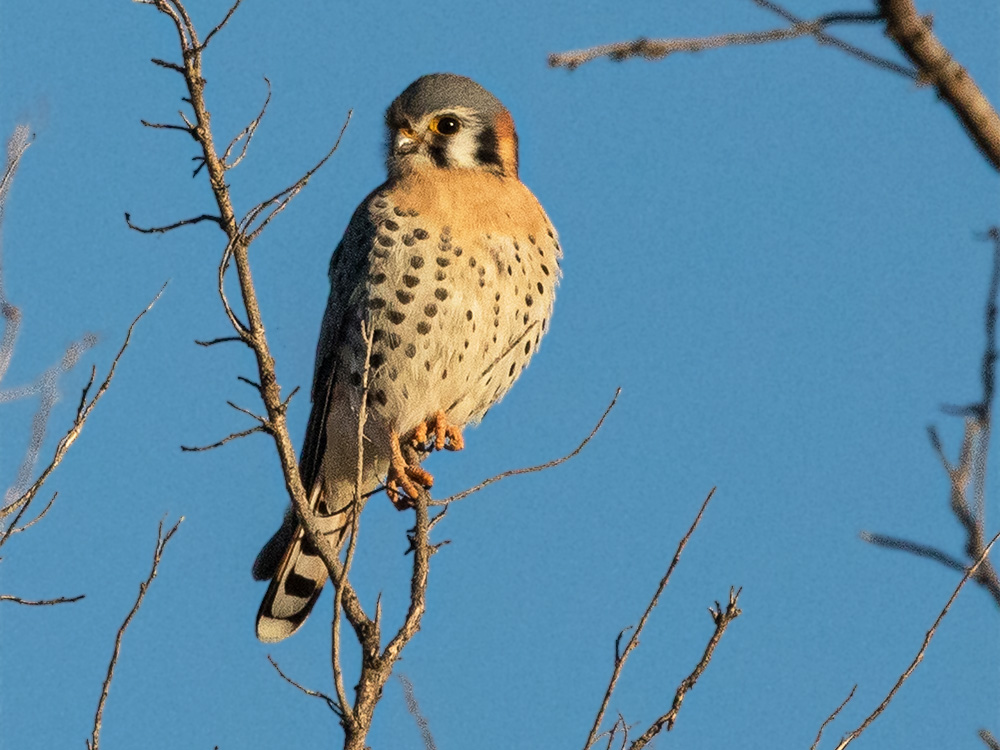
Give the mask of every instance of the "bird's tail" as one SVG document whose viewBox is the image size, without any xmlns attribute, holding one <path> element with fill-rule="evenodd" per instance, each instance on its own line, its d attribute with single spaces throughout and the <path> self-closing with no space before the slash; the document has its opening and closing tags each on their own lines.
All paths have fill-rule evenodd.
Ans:
<svg viewBox="0 0 1000 750">
<path fill-rule="evenodd" d="M 320 595 L 328 577 L 327 569 L 317 549 L 307 538 L 293 511 L 289 510 L 282 526 L 260 552 L 254 564 L 253 573 L 256 580 L 272 579 L 257 614 L 256 633 L 259 640 L 266 642 L 277 642 L 295 633 L 307 618 Z M 348 531 L 354 506 L 353 502 L 348 502 L 340 510 L 329 515 L 321 515 L 322 532 L 338 552 Z M 324 504 L 323 497 L 316 497 L 309 505 L 322 511 Z"/>
</svg>

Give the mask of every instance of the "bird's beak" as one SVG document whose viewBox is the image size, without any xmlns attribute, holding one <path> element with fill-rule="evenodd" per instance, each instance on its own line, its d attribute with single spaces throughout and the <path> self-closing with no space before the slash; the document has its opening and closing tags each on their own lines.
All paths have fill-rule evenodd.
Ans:
<svg viewBox="0 0 1000 750">
<path fill-rule="evenodd" d="M 404 155 L 414 152 L 419 146 L 421 141 L 416 132 L 408 128 L 401 128 L 396 131 L 393 144 L 393 149 L 395 153 Z"/>
</svg>

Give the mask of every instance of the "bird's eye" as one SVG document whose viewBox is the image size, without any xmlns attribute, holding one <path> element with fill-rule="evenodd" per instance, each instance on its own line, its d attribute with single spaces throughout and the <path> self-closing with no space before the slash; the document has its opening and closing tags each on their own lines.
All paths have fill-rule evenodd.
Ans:
<svg viewBox="0 0 1000 750">
<path fill-rule="evenodd" d="M 457 118 L 450 116 L 443 116 L 435 119 L 431 122 L 430 128 L 434 132 L 446 136 L 450 136 L 458 133 L 461 128 L 461 123 Z"/>
</svg>

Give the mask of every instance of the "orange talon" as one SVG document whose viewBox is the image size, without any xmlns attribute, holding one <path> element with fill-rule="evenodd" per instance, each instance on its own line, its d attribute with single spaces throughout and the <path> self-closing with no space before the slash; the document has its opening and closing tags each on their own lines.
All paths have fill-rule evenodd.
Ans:
<svg viewBox="0 0 1000 750">
<path fill-rule="evenodd" d="M 411 442 L 414 447 L 420 449 L 424 449 L 428 436 L 428 426 L 427 422 L 421 422 L 416 427 Z"/>
<path fill-rule="evenodd" d="M 412 506 L 411 501 L 418 498 L 417 484 L 425 488 L 430 488 L 433 484 L 433 476 L 421 467 L 408 465 L 402 454 L 398 435 L 393 431 L 390 435 L 391 454 L 390 465 L 386 486 L 386 492 L 397 509 L 403 510 Z M 405 494 L 400 493 L 400 487 Z"/>
</svg>

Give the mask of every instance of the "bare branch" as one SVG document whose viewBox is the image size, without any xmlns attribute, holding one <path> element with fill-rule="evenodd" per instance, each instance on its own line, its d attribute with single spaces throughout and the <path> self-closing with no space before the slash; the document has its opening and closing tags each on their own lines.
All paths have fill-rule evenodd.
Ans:
<svg viewBox="0 0 1000 750">
<path fill-rule="evenodd" d="M 579 454 L 586 445 L 590 442 L 600 429 L 612 409 L 616 405 L 617 399 L 621 392 L 620 386 L 595 426 L 587 436 L 574 450 L 562 457 L 539 465 L 505 471 L 481 482 L 477 485 L 442 500 L 430 500 L 429 505 L 433 507 L 438 506 L 447 506 L 451 503 L 465 498 L 477 492 L 491 484 L 512 476 L 537 472 L 554 467 L 567 461 Z"/>
<path fill-rule="evenodd" d="M 630 654 L 637 646 L 642 632 L 650 615 L 657 605 L 661 595 L 668 584 L 674 570 L 679 562 L 682 552 L 698 526 L 706 509 L 714 494 L 714 487 L 703 502 L 693 522 L 679 543 L 667 570 L 645 610 L 620 656 L 617 654 L 621 633 L 616 641 L 616 657 L 612 674 L 602 701 L 583 749 L 589 750 L 596 741 L 601 724 L 623 668 Z"/>
<path fill-rule="evenodd" d="M 246 154 L 251 141 L 265 113 L 271 97 L 271 85 L 269 79 L 264 78 L 267 85 L 267 95 L 264 103 L 257 117 L 232 140 L 223 155 L 222 160 L 227 170 L 233 169 L 242 161 Z M 241 141 L 243 141 L 241 151 L 237 158 L 232 162 L 229 161 L 232 150 Z"/>
<path fill-rule="evenodd" d="M 818 747 L 824 732 L 828 725 L 832 723 L 843 709 L 853 697 L 857 689 L 857 684 L 855 684 L 849 694 L 839 706 L 824 720 L 819 729 L 814 742 L 811 746 L 809 750 L 816 750 Z"/>
<path fill-rule="evenodd" d="M 229 442 L 255 433 L 268 432 L 267 428 L 263 423 L 256 426 L 239 432 L 233 433 L 218 441 L 212 444 L 204 446 L 180 446 L 181 450 L 185 452 L 201 452 L 211 450 L 222 446 Z"/>
<path fill-rule="evenodd" d="M 978 732 L 980 738 L 989 749 L 990 750 L 1000 750 L 1000 744 L 988 730 L 983 729 Z"/>
<path fill-rule="evenodd" d="M 154 65 L 178 72 L 182 74 L 184 73 L 184 68 L 183 66 L 156 58 L 152 58 L 151 61 Z"/>
<path fill-rule="evenodd" d="M 145 581 L 140 584 L 139 592 L 135 602 L 119 629 L 116 636 L 112 654 L 97 707 L 91 739 L 87 743 L 88 750 L 99 750 L 99 742 L 104 710 L 119 657 L 123 638 L 126 631 L 139 609 L 150 586 L 157 575 L 163 552 L 167 544 L 177 531 L 184 519 L 182 516 L 167 533 L 163 534 L 163 520 L 159 521 L 157 540 L 154 550 L 152 565 L 150 572 Z"/>
<path fill-rule="evenodd" d="M 208 45 L 213 36 L 225 26 L 240 5 L 243 0 L 237 0 L 228 11 L 222 21 L 213 28 L 206 37 L 199 47 L 199 51 L 203 51 Z"/>
<path fill-rule="evenodd" d="M 251 210 L 241 223 L 243 233 L 247 233 L 247 244 L 255 240 L 274 217 L 285 209 L 292 199 L 305 187 L 309 180 L 333 155 L 339 148 L 341 141 L 353 114 L 353 110 L 349 110 L 333 147 L 310 169 L 292 185 L 276 194 L 269 199 L 259 204 Z M 248 230 L 265 208 L 277 204 L 260 223 L 257 227 L 250 231 Z"/>
<path fill-rule="evenodd" d="M 247 343 L 244 339 L 238 336 L 228 336 L 224 337 L 220 337 L 210 340 L 195 340 L 196 344 L 203 347 L 210 347 L 221 343 L 234 342 Z"/>
<path fill-rule="evenodd" d="M 343 711 L 337 701 L 324 693 L 306 688 L 289 677 L 282 671 L 274 659 L 268 654 L 267 659 L 278 673 L 281 678 L 305 694 L 310 696 L 319 698 L 325 701 L 330 710 L 336 714 L 339 718 L 343 719 Z"/>
<path fill-rule="evenodd" d="M 73 425 L 58 443 L 52 459 L 36 480 L 20 497 L 4 506 L 0 511 L 0 520 L 19 510 L 22 505 L 30 504 L 42 486 L 62 460 L 69 449 L 79 436 L 87 419 L 99 401 L 109 388 L 119 362 L 130 342 L 133 330 L 140 319 L 150 311 L 166 287 L 165 283 L 151 302 L 130 324 L 124 342 L 113 360 L 106 377 L 91 400 L 86 401 L 89 385 L 84 391 Z"/>
<path fill-rule="evenodd" d="M 17 526 L 23 515 L 28 510 L 29 504 L 22 504 L 20 508 L 10 523 L 8 527 L 0 537 L 0 547 L 2 547 L 10 537 L 17 533 L 24 531 L 34 525 L 46 515 L 54 503 L 59 493 L 55 492 L 50 500 L 39 514 L 35 518 L 21 526 Z"/>
<path fill-rule="evenodd" d="M 965 572 L 966 565 L 961 561 L 936 548 L 900 538 L 863 531 L 860 535 L 861 540 L 882 548 L 899 550 L 937 561 L 950 568 Z"/>
<path fill-rule="evenodd" d="M 675 53 L 691 53 L 726 47 L 765 44 L 813 35 L 819 43 L 834 46 L 851 55 L 879 67 L 912 79 L 916 77 L 915 72 L 903 66 L 860 49 L 826 33 L 826 27 L 841 24 L 867 24 L 879 20 L 880 15 L 872 13 L 830 13 L 809 21 L 796 18 L 785 12 L 781 13 L 792 26 L 757 32 L 737 32 L 698 38 L 654 39 L 640 38 L 630 42 L 620 42 L 579 50 L 549 55 L 548 64 L 552 67 L 564 67 L 572 71 L 583 64 L 602 57 L 617 61 L 640 57 L 650 60 L 658 60 Z M 775 11 L 774 4 L 755 0 L 758 4 Z"/>
<path fill-rule="evenodd" d="M 922 660 L 931 640 L 935 634 L 939 625 L 947 614 L 963 587 L 974 575 L 979 566 L 984 562 L 993 546 L 1000 537 L 1000 532 L 986 546 L 981 556 L 969 567 L 932 625 L 925 635 L 922 645 L 913 660 L 900 676 L 885 698 L 879 705 L 862 723 L 859 727 L 844 737 L 837 746 L 835 750 L 842 750 L 861 735 L 868 727 L 888 706 L 903 684 L 912 674 Z"/>
<path fill-rule="evenodd" d="M 45 600 L 28 600 L 17 596 L 5 594 L 0 594 L 0 601 L 11 601 L 19 604 L 33 606 L 46 606 L 58 604 L 75 602 L 83 599 L 86 595 L 79 595 L 72 597 L 61 597 Z"/>
<path fill-rule="evenodd" d="M 635 741 L 630 746 L 630 750 L 642 750 L 664 727 L 669 731 L 673 728 L 685 696 L 693 687 L 710 662 L 716 648 L 729 624 L 742 613 L 738 606 L 738 597 L 741 590 L 730 588 L 728 604 L 724 610 L 718 601 L 709 610 L 715 624 L 715 629 L 699 662 L 691 673 L 683 679 L 675 693 L 671 709 L 659 718 Z"/>
<path fill-rule="evenodd" d="M 414 718 L 421 734 L 425 750 L 437 750 L 433 736 L 430 730 L 428 721 L 421 711 L 415 696 L 412 684 L 404 674 L 396 675 L 403 686 L 404 698 L 409 712 Z"/>
<path fill-rule="evenodd" d="M 140 118 L 140 123 L 144 126 L 153 129 L 164 129 L 180 131 L 185 133 L 191 136 L 191 129 L 188 125 L 180 126 L 174 124 L 164 123 L 153 123 Z"/>
<path fill-rule="evenodd" d="M 886 18 L 886 33 L 919 71 L 920 79 L 933 85 L 942 99 L 950 106 L 971 139 L 995 169 L 1000 170 L 1000 118 L 967 70 L 958 63 L 932 32 L 930 17 L 919 15 L 912 0 L 878 0 L 878 7 Z"/>
<path fill-rule="evenodd" d="M 193 225 L 205 221 L 209 221 L 221 225 L 221 220 L 216 216 L 205 214 L 200 216 L 182 220 L 172 224 L 163 226 L 144 228 L 133 224 L 130 219 L 130 213 L 126 212 L 124 217 L 129 228 L 144 234 L 165 233 L 184 226 Z"/>
</svg>

